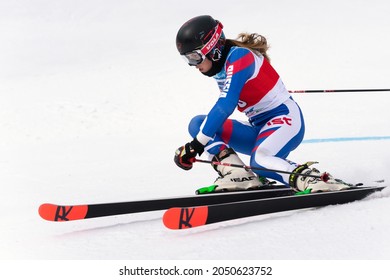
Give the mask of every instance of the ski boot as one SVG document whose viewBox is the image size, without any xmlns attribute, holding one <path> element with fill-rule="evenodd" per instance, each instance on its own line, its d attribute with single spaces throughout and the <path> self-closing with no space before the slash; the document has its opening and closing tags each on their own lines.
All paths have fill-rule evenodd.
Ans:
<svg viewBox="0 0 390 280">
<path fill-rule="evenodd" d="M 328 173 L 320 173 L 320 171 L 315 168 L 308 168 L 312 165 L 319 162 L 308 162 L 304 164 L 299 166 L 293 170 L 289 178 L 289 183 L 292 188 L 297 192 L 307 193 L 320 192 L 337 191 L 350 188 L 353 185 L 345 183 L 341 180 L 333 178 L 333 176 Z M 312 177 L 307 175 L 314 175 L 319 177 Z"/>
<path fill-rule="evenodd" d="M 219 176 L 211 186 L 199 189 L 196 193 L 200 194 L 205 193 L 216 192 L 237 191 L 258 189 L 269 186 L 272 184 L 269 180 L 264 177 L 258 177 L 253 171 L 243 168 L 233 167 L 228 164 L 233 164 L 243 166 L 245 165 L 232 148 L 226 148 L 218 154 L 213 157 L 212 161 L 222 163 L 220 164 L 212 164 L 213 168 L 218 172 Z"/>
</svg>

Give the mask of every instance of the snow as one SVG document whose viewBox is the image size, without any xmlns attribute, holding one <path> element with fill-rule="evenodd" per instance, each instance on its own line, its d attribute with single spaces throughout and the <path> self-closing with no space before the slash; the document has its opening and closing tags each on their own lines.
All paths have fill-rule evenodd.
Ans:
<svg viewBox="0 0 390 280">
<path fill-rule="evenodd" d="M 1 200 L 0 209 L 0 259 L 7 260 L 306 260 L 385 260 L 390 258 L 390 218 L 390 189 L 353 204 L 254 217 L 179 232 L 165 229 L 161 221 L 162 211 L 53 224 L 38 217 L 37 209 L 41 203 L 78 204 L 135 200 L 193 194 L 197 187 L 211 184 L 216 175 L 210 166 L 199 163 L 189 172 L 178 169 L 173 162 L 174 150 L 191 139 L 187 132 L 187 125 L 192 116 L 207 112 L 219 95 L 214 81 L 205 77 L 186 65 L 177 53 L 174 42 L 177 30 L 184 21 L 196 15 L 210 14 L 224 23 L 226 36 L 231 38 L 244 31 L 261 33 L 269 38 L 271 60 L 289 89 L 389 88 L 390 41 L 388 34 L 390 3 L 384 0 L 360 1 L 333 0 L 325 1 L 228 1 L 218 4 L 203 0 L 190 3 L 177 0 L 158 1 L 92 0 L 76 1 L 17 0 L 0 2 L 0 167 Z M 390 161 L 389 92 L 294 94 L 305 115 L 307 129 L 305 139 L 351 138 L 350 141 L 336 141 L 303 143 L 289 158 L 297 162 L 320 161 L 318 168 L 348 181 L 370 183 L 378 179 L 390 180 L 388 168 Z M 243 115 L 235 114 L 236 118 L 245 119 Z M 369 137 L 383 137 L 377 141 Z"/>
</svg>

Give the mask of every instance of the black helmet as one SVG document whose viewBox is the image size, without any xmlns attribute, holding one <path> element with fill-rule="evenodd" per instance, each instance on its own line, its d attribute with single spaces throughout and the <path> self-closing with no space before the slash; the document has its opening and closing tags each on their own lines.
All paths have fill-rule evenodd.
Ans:
<svg viewBox="0 0 390 280">
<path fill-rule="evenodd" d="M 204 55 L 206 55 L 212 51 L 216 47 L 221 51 L 221 46 L 225 42 L 225 37 L 222 30 L 223 27 L 221 23 L 208 15 L 201 15 L 193 18 L 187 21 L 179 30 L 176 37 L 176 45 L 178 50 L 181 55 L 191 52 L 195 50 L 201 50 Z"/>
</svg>

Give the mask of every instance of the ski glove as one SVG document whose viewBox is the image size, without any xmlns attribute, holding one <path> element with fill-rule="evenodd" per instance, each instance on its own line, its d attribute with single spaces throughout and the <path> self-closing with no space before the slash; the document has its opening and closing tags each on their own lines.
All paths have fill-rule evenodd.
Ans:
<svg viewBox="0 0 390 280">
<path fill-rule="evenodd" d="M 195 137 L 194 140 L 178 148 L 175 153 L 174 160 L 177 166 L 185 170 L 190 170 L 192 167 L 195 160 L 195 157 L 202 154 L 204 150 L 204 147 Z"/>
</svg>

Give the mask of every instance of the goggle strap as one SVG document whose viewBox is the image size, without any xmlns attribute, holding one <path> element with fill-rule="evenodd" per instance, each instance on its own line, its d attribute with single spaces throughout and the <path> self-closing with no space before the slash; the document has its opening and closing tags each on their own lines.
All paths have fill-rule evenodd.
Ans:
<svg viewBox="0 0 390 280">
<path fill-rule="evenodd" d="M 216 28 L 215 29 L 214 33 L 209 41 L 203 46 L 201 50 L 202 54 L 207 55 L 216 45 L 222 34 L 222 31 L 223 27 L 222 23 L 218 22 L 218 24 Z"/>
</svg>

